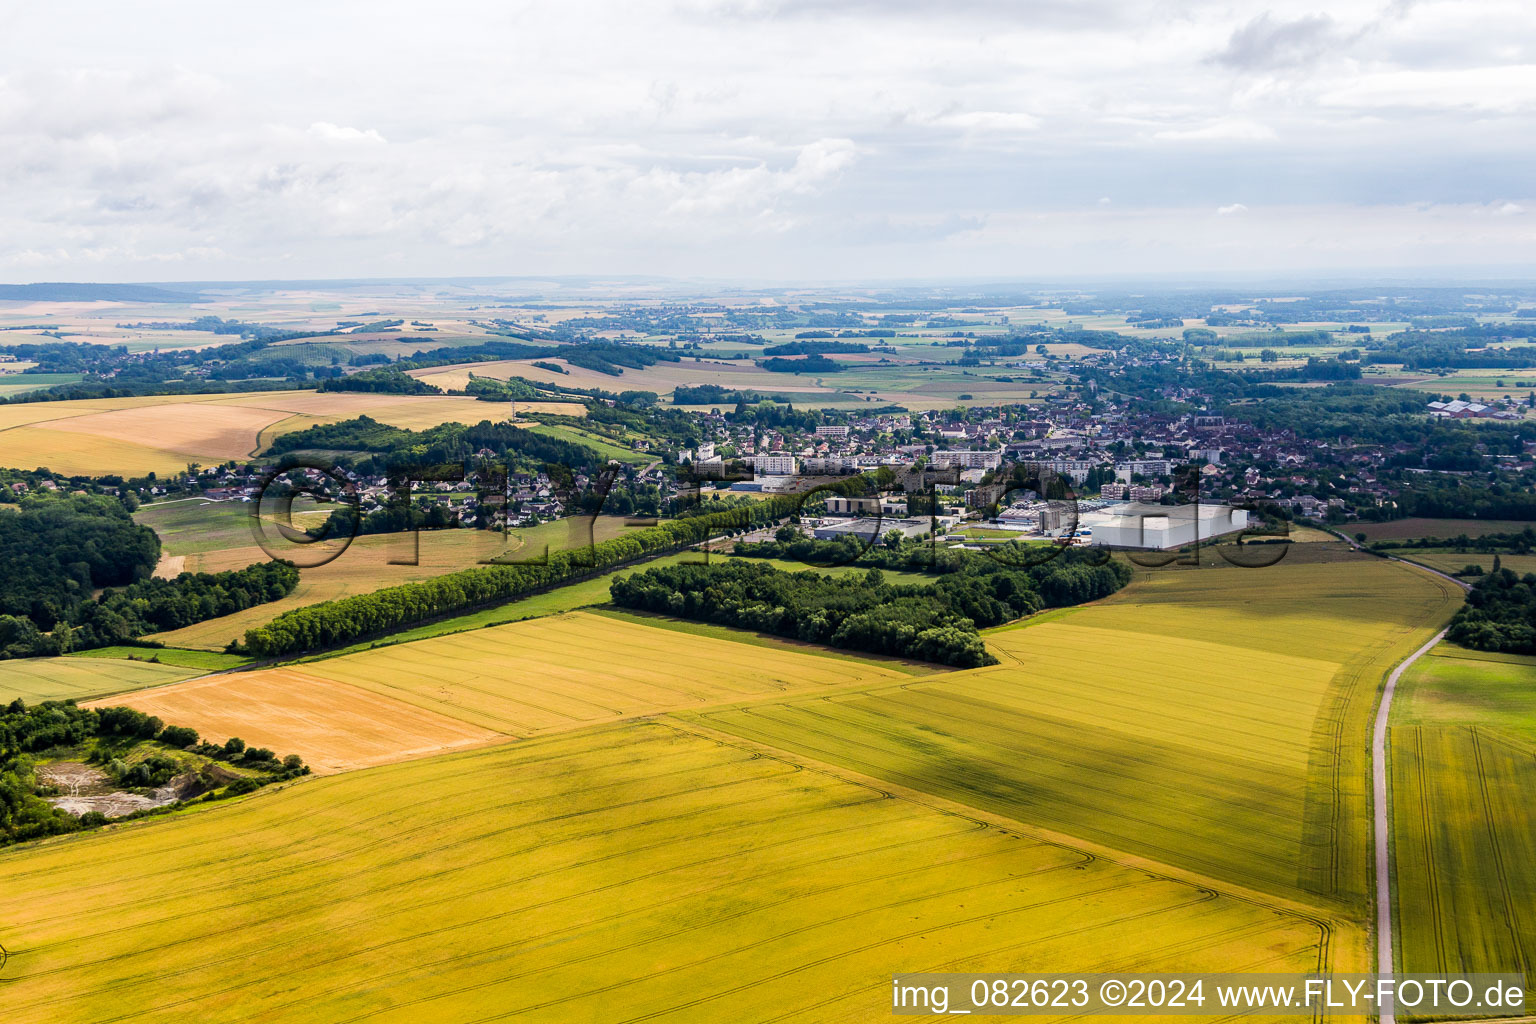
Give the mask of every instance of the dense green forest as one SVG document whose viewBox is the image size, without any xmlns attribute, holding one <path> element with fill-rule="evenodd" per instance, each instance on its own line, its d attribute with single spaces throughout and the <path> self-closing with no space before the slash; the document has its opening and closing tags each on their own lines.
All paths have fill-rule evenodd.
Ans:
<svg viewBox="0 0 1536 1024">
<path fill-rule="evenodd" d="M 848 353 L 864 353 L 870 350 L 869 345 L 861 342 L 843 341 L 801 340 L 767 347 L 762 350 L 762 354 L 767 357 L 805 355 L 826 355 Z"/>
<path fill-rule="evenodd" d="M 0 562 L 6 569 L 0 580 L 0 615 L 27 617 L 46 631 L 90 599 L 94 588 L 121 586 L 149 576 L 160 558 L 160 541 L 152 529 L 135 524 L 123 504 L 112 497 L 91 495 L 54 496 L 44 493 L 23 498 L 18 506 L 0 505 Z"/>
<path fill-rule="evenodd" d="M 976 630 L 999 625 L 1050 606 L 1080 603 L 1109 595 L 1129 582 L 1130 569 L 1118 561 L 1096 566 L 1077 557 L 1024 570 L 979 557 L 961 558 L 958 569 L 921 586 L 887 584 L 880 568 L 837 577 L 813 571 L 789 572 L 750 562 L 659 567 L 616 580 L 610 589 L 615 602 L 621 606 L 725 624 L 828 645 L 968 667 L 993 663 Z"/>
<path fill-rule="evenodd" d="M 1521 654 L 1536 654 L 1536 573 L 1522 576 L 1498 566 L 1497 556 L 1494 571 L 1479 579 L 1468 594 L 1466 603 L 1453 618 L 1448 634 L 1450 641 L 1475 649 Z"/>
<path fill-rule="evenodd" d="M 0 658 L 42 656 L 114 644 L 152 632 L 176 628 L 281 598 L 297 585 L 299 571 L 287 562 L 260 563 L 244 569 L 212 574 L 184 574 L 173 580 L 149 578 L 161 554 L 159 540 L 152 530 L 134 523 L 120 502 L 107 496 L 28 497 L 16 511 L 0 505 L 0 558 L 8 570 L 0 581 Z"/>
</svg>

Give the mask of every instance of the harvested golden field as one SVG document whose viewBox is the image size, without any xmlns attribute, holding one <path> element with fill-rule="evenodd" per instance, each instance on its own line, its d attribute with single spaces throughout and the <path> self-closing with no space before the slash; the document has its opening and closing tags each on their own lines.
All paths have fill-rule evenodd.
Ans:
<svg viewBox="0 0 1536 1024">
<path fill-rule="evenodd" d="M 103 412 L 57 420 L 52 425 L 58 430 L 116 442 L 147 442 L 156 448 L 185 457 L 183 461 L 197 459 L 207 461 L 242 460 L 253 454 L 256 435 L 274 418 L 272 410 L 237 406 L 224 402 L 206 403 L 172 403 Z"/>
<path fill-rule="evenodd" d="M 316 773 L 327 774 L 433 754 L 503 739 L 499 734 L 334 680 L 291 670 L 271 669 L 262 671 L 229 673 L 112 697 L 87 706 L 118 705 L 131 707 L 159 717 L 166 723 L 192 727 L 206 739 L 220 743 L 237 735 L 251 746 L 271 749 L 280 756 L 297 752 Z"/>
<path fill-rule="evenodd" d="M 29 469 L 44 465 L 57 472 L 82 475 L 168 473 L 184 469 L 189 460 L 207 464 L 250 458 L 281 433 L 364 415 L 395 426 L 419 429 L 453 421 L 471 423 L 508 418 L 512 411 L 509 404 L 481 402 L 471 398 L 297 391 L 225 395 L 178 396 L 37 403 L 0 407 L 0 456 L 4 465 Z"/>
<path fill-rule="evenodd" d="M 787 693 L 902 681 L 907 675 L 868 663 L 832 659 L 659 628 L 624 619 L 574 612 L 408 643 L 306 664 L 303 672 L 357 686 L 480 726 L 518 736 L 612 721 L 616 718 Z"/>
<path fill-rule="evenodd" d="M 1353 563 L 1139 573 L 1134 584 L 1108 600 L 985 634 L 988 647 L 1004 664 L 859 692 L 701 712 L 698 719 L 714 727 L 994 812 L 1115 850 L 1261 892 L 1354 916 L 1367 905 L 1369 873 L 1366 736 L 1374 697 L 1385 670 L 1424 641 L 1451 614 L 1460 598 L 1449 584 L 1407 567 L 1362 559 Z"/>
<path fill-rule="evenodd" d="M 136 660 L 65 657 L 0 660 L 0 706 L 18 698 L 30 704 L 46 700 L 84 699 L 160 685 L 203 674 L 204 669 L 179 667 Z M 152 656 L 153 652 L 145 650 L 144 657 Z"/>
<path fill-rule="evenodd" d="M 194 1019 L 198 1024 L 517 1021 L 540 1022 L 865 1022 L 889 1014 L 889 974 L 903 970 L 1314 970 L 1330 963 L 1329 931 L 1320 922 L 1048 843 L 964 811 L 892 795 L 880 787 L 656 723 L 636 723 L 280 786 L 223 808 L 152 820 L 0 853 L 0 938 L 11 952 L 4 989 L 8 1024 Z"/>
</svg>

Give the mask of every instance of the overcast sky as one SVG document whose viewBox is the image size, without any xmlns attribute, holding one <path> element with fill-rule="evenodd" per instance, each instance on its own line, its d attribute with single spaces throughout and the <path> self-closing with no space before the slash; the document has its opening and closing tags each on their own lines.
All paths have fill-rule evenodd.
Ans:
<svg viewBox="0 0 1536 1024">
<path fill-rule="evenodd" d="M 1472 266 L 1536 268 L 1536 5 L 1529 0 L 1329 0 L 1328 4 L 1110 0 L 700 0 L 345 2 L 0 1 L 8 40 L 0 80 L 0 281 L 622 273 L 795 280 L 1095 275 Z"/>
</svg>

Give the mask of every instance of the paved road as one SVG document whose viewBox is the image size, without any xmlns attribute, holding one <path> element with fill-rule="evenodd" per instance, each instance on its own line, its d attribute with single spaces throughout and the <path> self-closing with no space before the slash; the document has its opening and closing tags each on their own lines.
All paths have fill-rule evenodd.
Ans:
<svg viewBox="0 0 1536 1024">
<path fill-rule="evenodd" d="M 1378 949 L 1377 972 L 1390 974 L 1393 969 L 1393 906 L 1390 871 L 1390 839 L 1388 813 L 1388 784 L 1386 754 L 1386 739 L 1391 702 L 1398 682 L 1405 670 L 1442 640 L 1447 632 L 1442 630 L 1396 667 L 1388 677 L 1380 702 L 1374 725 L 1372 753 Z M 1389 1003 L 1384 1001 L 1379 1014 L 1380 1024 L 1395 1024 L 1395 1015 Z"/>
<path fill-rule="evenodd" d="M 1398 665 L 1389 676 L 1380 701 L 1374 725 L 1372 750 L 1374 826 L 1378 952 L 1377 969 L 1378 973 L 1392 973 L 1394 968 L 1393 909 L 1390 869 L 1391 838 L 1389 828 L 1386 739 L 1391 703 L 1397 683 L 1405 670 L 1444 638 L 1446 631 L 1442 631 Z M 1465 590 L 1470 590 L 1470 585 L 1455 577 L 1419 564 L 1389 556 L 1389 560 L 1410 566 L 1446 580 Z M 1379 1024 L 1395 1024 L 1395 1011 L 1388 1001 L 1379 1010 Z M 1358 550 L 1363 548 L 1351 537 L 1336 533 Z"/>
</svg>

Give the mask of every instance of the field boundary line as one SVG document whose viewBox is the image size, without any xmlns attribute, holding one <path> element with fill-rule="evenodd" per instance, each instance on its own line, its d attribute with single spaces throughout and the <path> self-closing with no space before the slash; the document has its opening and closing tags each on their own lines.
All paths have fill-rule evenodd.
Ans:
<svg viewBox="0 0 1536 1024">
<path fill-rule="evenodd" d="M 1213 879 L 1200 873 L 1130 853 L 896 783 L 731 733 L 673 713 L 655 716 L 680 729 L 711 740 L 734 745 L 786 761 L 903 799 L 991 825 L 1033 839 L 1057 845 L 1127 868 L 1144 871 L 1267 908 L 1281 910 L 1314 922 L 1331 934 L 1336 926 L 1355 924 L 1346 917 L 1328 909 Z"/>
</svg>

